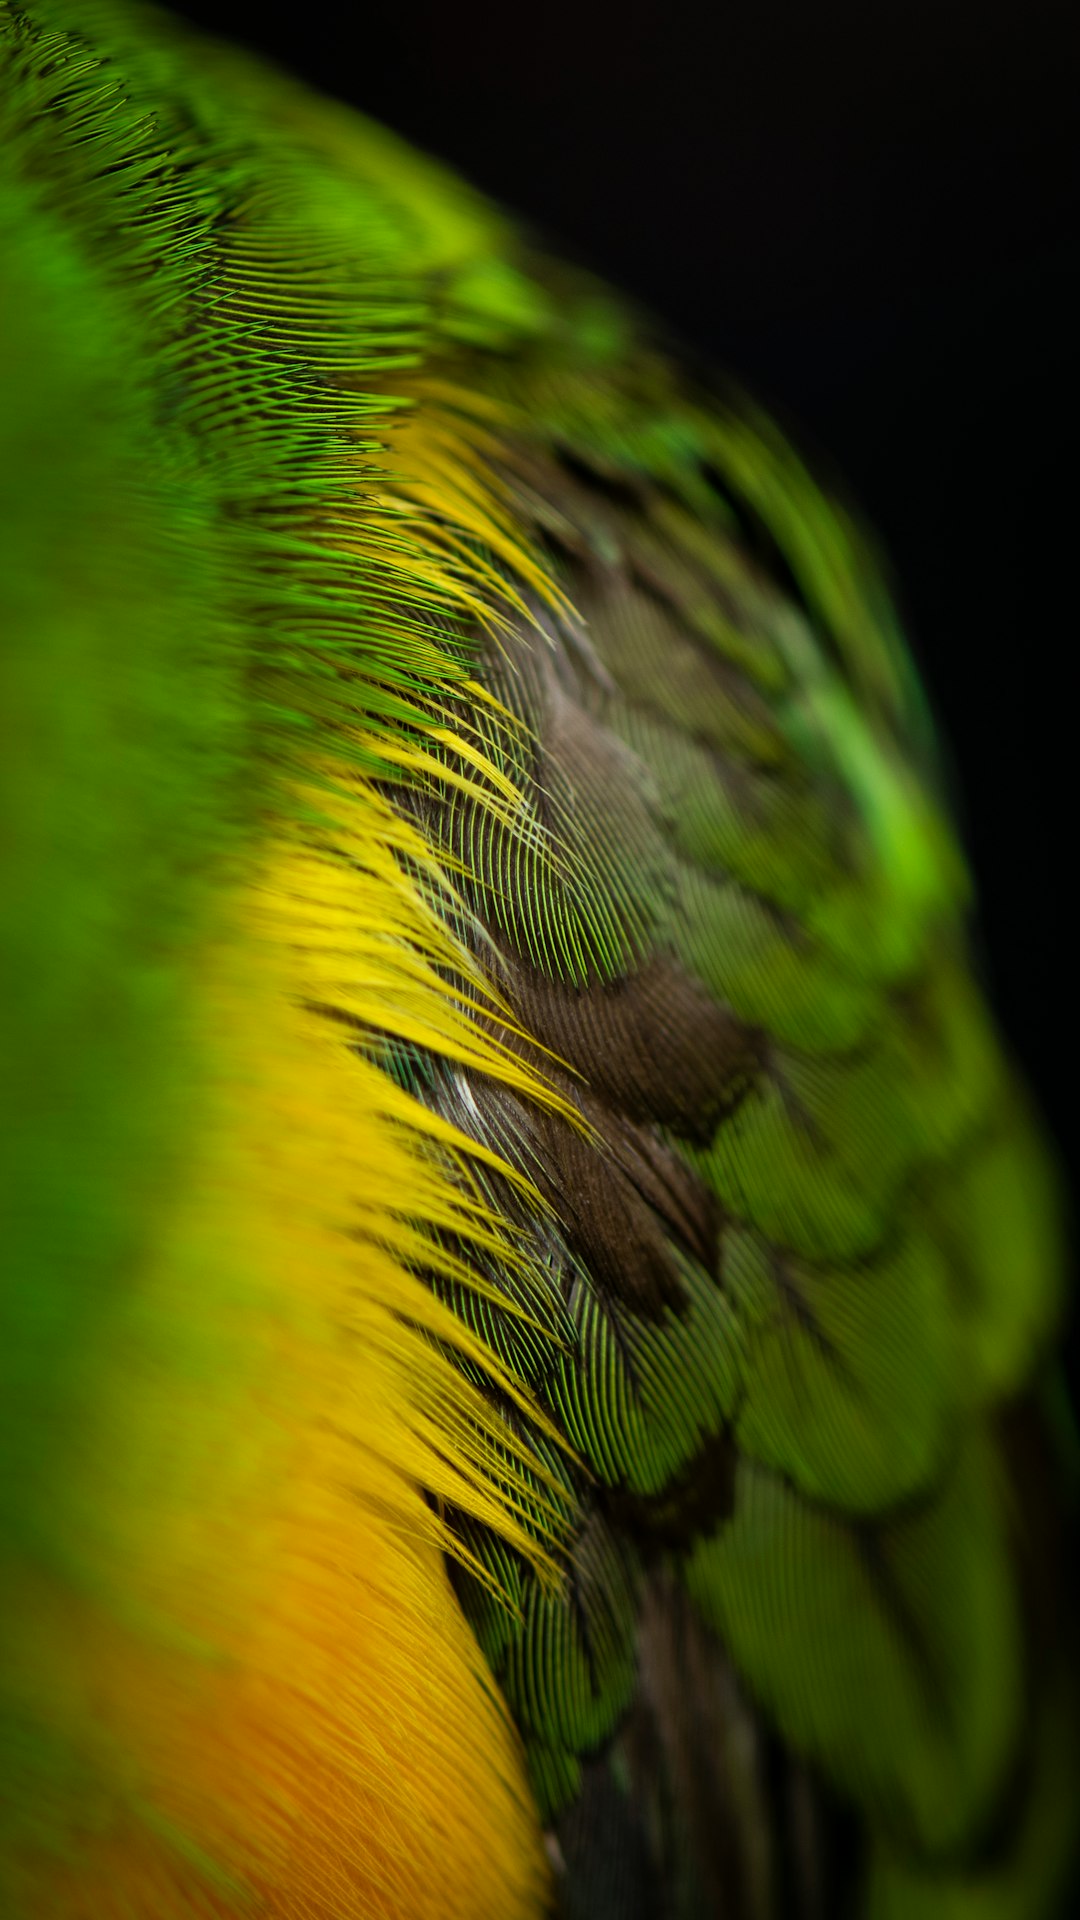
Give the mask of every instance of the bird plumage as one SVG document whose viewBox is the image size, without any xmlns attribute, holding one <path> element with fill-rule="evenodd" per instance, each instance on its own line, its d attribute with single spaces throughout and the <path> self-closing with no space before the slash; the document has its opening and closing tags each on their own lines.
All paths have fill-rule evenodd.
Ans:
<svg viewBox="0 0 1080 1920">
<path fill-rule="evenodd" d="M 1061 1296 L 1056 1199 L 1043 1143 L 972 978 L 967 889 L 925 705 L 872 556 L 850 519 L 750 404 L 690 380 L 606 289 L 547 260 L 477 196 L 354 115 L 124 0 L 0 8 L 3 421 L 3 815 L 13 851 L 3 905 L 6 1233 L 0 1696 L 4 1912 L 24 1915 L 537 1916 L 866 1915 L 974 1920 L 1050 1915 L 1068 1855 L 1072 1698 L 1054 1615 L 1053 1528 L 1028 1490 L 1054 1479 L 1036 1400 Z"/>
</svg>

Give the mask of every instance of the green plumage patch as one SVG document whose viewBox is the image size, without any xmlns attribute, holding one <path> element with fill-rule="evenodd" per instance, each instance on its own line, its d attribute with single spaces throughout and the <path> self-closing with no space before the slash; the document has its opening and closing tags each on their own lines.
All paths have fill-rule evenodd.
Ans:
<svg viewBox="0 0 1080 1920">
<path fill-rule="evenodd" d="M 569 1303 L 576 1327 L 572 1351 L 558 1363 L 547 1391 L 570 1442 L 587 1459 L 600 1480 L 641 1496 L 662 1495 L 694 1459 L 704 1442 L 721 1430 L 734 1405 L 740 1373 L 740 1338 L 728 1302 L 708 1275 L 687 1260 L 679 1268 L 686 1295 L 680 1310 L 668 1312 L 659 1324 L 643 1321 L 604 1301 L 583 1277 L 574 1284 Z"/>
<path fill-rule="evenodd" d="M 988 1801 L 1017 1728 L 1021 1695 L 1020 1630 L 993 1446 L 976 1434 L 947 1473 L 941 1493 L 890 1520 L 860 1528 L 799 1497 L 763 1468 L 747 1462 L 739 1471 L 733 1517 L 724 1530 L 695 1549 L 686 1569 L 689 1592 L 755 1690 L 767 1701 L 788 1737 L 823 1762 L 879 1823 L 916 1850 L 945 1853 L 966 1841 L 972 1820 L 989 1817 Z"/>
<path fill-rule="evenodd" d="M 147 1217 L 158 1203 L 175 1131 L 184 1124 L 184 1052 L 199 1043 L 187 1028 L 184 955 L 207 922 L 210 870 L 229 855 L 243 810 L 239 774 L 244 752 L 236 630 L 224 603 L 214 495 L 190 447 L 159 434 L 155 414 L 160 333 L 129 291 L 121 257 L 113 273 L 70 233 L 67 199 L 57 208 L 33 170 L 35 72 L 51 49 L 9 43 L 0 157 L 0 336 L 4 456 L 0 464 L 0 703 L 4 740 L 0 763 L 4 882 L 0 895 L 0 1169 L 4 1280 L 0 1288 L 0 1393 L 5 1461 L 0 1477 L 0 1530 L 63 1539 L 49 1463 L 64 1457 L 73 1393 L 93 1330 L 115 1282 L 138 1256 Z M 86 129 L 73 104 L 71 139 Z"/>
</svg>

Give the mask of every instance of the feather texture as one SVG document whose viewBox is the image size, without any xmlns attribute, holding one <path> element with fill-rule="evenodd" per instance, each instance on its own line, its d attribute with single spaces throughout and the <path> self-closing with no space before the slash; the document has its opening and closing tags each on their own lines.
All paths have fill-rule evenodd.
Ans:
<svg viewBox="0 0 1080 1920">
<path fill-rule="evenodd" d="M 0 272 L 20 293 L 4 321 L 4 697 L 19 752 L 0 771 L 16 856 L 0 942 L 14 1253 L 3 1294 L 0 1747 L 9 1778 L 0 1862 L 5 1914 L 58 1916 L 611 1916 L 611 1920 L 1048 1917 L 1068 1852 L 1069 1682 L 1032 1595 L 1056 1577 L 1025 1510 L 1031 1476 L 1004 1412 L 1031 1399 L 1060 1305 L 1056 1204 L 1043 1146 L 972 978 L 967 893 L 922 696 L 863 537 L 748 404 L 697 390 L 603 288 L 538 257 L 496 212 L 374 127 L 125 0 L 36 0 L 1 10 Z"/>
</svg>

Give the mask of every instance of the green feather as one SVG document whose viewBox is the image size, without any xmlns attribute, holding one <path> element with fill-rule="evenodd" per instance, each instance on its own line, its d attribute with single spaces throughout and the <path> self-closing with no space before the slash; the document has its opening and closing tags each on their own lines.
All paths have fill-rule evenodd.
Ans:
<svg viewBox="0 0 1080 1920">
<path fill-rule="evenodd" d="M 866 1527 L 853 1526 L 796 1495 L 765 1469 L 749 1464 L 740 1470 L 733 1522 L 692 1554 L 685 1571 L 690 1593 L 756 1691 L 770 1703 L 786 1735 L 827 1764 L 840 1782 L 898 1839 L 931 1852 L 947 1851 L 963 1838 L 972 1819 L 986 1818 L 1021 1708 L 1020 1636 L 993 1448 L 976 1436 L 946 1474 L 941 1490 L 899 1517 Z"/>
</svg>

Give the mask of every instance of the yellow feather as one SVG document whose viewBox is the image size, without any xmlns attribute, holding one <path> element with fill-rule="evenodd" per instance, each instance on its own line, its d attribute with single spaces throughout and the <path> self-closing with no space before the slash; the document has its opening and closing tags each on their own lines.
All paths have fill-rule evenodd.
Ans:
<svg viewBox="0 0 1080 1920">
<path fill-rule="evenodd" d="M 78 1920 L 151 1920 L 254 1912 L 287 1920 L 525 1920 L 542 1912 L 547 1870 L 517 1740 L 450 1589 L 443 1557 L 449 1536 L 418 1488 L 476 1514 L 542 1565 L 544 1557 L 519 1526 L 499 1420 L 428 1336 L 434 1334 L 499 1367 L 411 1270 L 426 1227 L 448 1222 L 519 1259 L 503 1228 L 450 1172 L 476 1151 L 356 1054 L 350 1029 L 313 1010 L 326 1001 L 548 1100 L 544 1084 L 474 1024 L 433 970 L 440 959 L 469 964 L 396 856 L 407 828 L 360 783 L 339 807 L 338 846 L 319 851 L 283 834 L 233 901 L 232 924 L 198 965 L 190 1154 L 163 1206 L 155 1257 L 105 1324 L 86 1362 L 83 1537 L 72 1544 L 80 1576 L 16 1580 L 14 1620 L 0 1664 L 41 1725 L 69 1744 L 76 1854 L 27 1878 L 26 1914 Z"/>
</svg>

